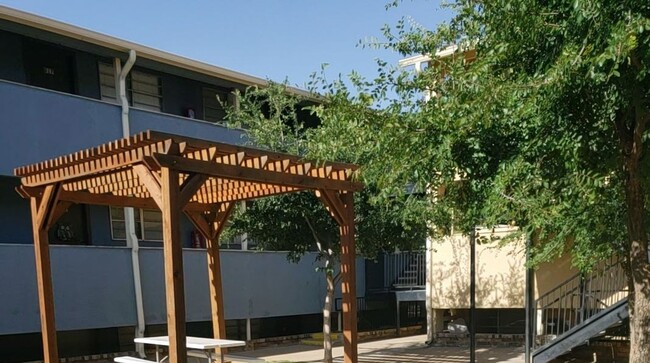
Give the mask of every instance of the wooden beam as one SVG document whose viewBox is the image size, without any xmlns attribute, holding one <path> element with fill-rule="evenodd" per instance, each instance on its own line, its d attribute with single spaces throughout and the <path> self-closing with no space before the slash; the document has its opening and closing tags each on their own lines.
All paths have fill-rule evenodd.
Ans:
<svg viewBox="0 0 650 363">
<path fill-rule="evenodd" d="M 192 198 L 199 189 L 205 182 L 208 178 L 208 175 L 198 174 L 192 174 L 187 178 L 181 186 L 181 190 L 179 200 L 179 204 L 182 206 L 186 205 Z"/>
<path fill-rule="evenodd" d="M 40 199 L 40 203 L 37 210 L 36 221 L 37 225 L 36 226 L 40 229 L 44 229 L 50 224 L 53 213 L 52 213 L 55 208 L 58 201 L 61 190 L 61 185 L 57 183 L 53 185 L 48 185 L 44 190 Z"/>
<path fill-rule="evenodd" d="M 207 212 L 184 210 L 185 215 L 187 216 L 190 221 L 206 240 L 210 237 L 212 233 L 210 224 L 206 221 L 205 214 Z"/>
<path fill-rule="evenodd" d="M 182 243 L 180 236 L 180 225 L 181 207 L 179 203 L 180 192 L 178 171 L 163 167 L 161 171 L 161 194 L 162 204 L 161 208 L 163 225 L 163 243 L 165 274 L 166 302 L 169 343 L 169 363 L 187 363 L 186 337 L 186 325 L 184 289 Z"/>
<path fill-rule="evenodd" d="M 341 193 L 340 198 L 344 207 L 344 224 L 340 225 L 341 251 L 341 278 L 343 326 L 344 350 L 344 363 L 357 363 L 358 359 L 357 354 L 357 311 L 356 288 L 356 271 L 355 230 L 353 193 Z"/>
<path fill-rule="evenodd" d="M 96 194 L 83 191 L 78 191 L 74 192 L 68 191 L 61 191 L 59 194 L 59 200 L 62 202 L 70 202 L 76 204 L 80 204 L 99 205 L 121 207 L 129 207 L 147 209 L 159 209 L 158 205 L 151 197 L 143 198 L 132 196 L 118 196 L 110 194 Z M 20 186 L 15 189 L 23 198 L 40 197 L 45 189 L 41 187 L 28 187 Z M 185 209 L 193 211 L 208 211 L 212 209 L 211 204 L 198 203 L 192 202 L 186 205 Z"/>
<path fill-rule="evenodd" d="M 150 169 L 146 166 L 142 164 L 138 164 L 133 166 L 133 171 L 137 174 L 140 181 L 146 188 L 149 192 L 151 198 L 155 201 L 161 211 L 163 208 L 162 197 L 161 184 L 158 179 Z M 178 187 L 178 180 L 175 180 L 176 187 Z"/>
<path fill-rule="evenodd" d="M 53 219 L 52 215 L 56 208 L 58 193 L 59 195 L 60 185 L 55 186 L 49 185 L 42 194 L 40 200 L 34 196 L 30 198 L 30 202 L 35 255 L 35 263 L 40 316 L 44 359 L 44 363 L 59 363 L 55 320 L 54 298 L 52 284 L 51 263 L 50 259 L 47 223 Z"/>
<path fill-rule="evenodd" d="M 188 173 L 197 173 L 230 179 L 247 181 L 291 187 L 311 189 L 329 189 L 334 190 L 357 191 L 364 187 L 361 183 L 344 180 L 337 180 L 321 178 L 305 175 L 300 175 L 256 169 L 251 169 L 238 166 L 219 164 L 198 160 L 188 159 L 181 157 L 155 153 L 154 157 L 162 167 L 164 166 Z"/>
<path fill-rule="evenodd" d="M 329 191 L 323 190 L 316 190 L 315 193 L 317 197 L 321 200 L 332 217 L 339 225 L 345 224 L 344 215 L 345 217 L 345 208 L 337 193 Z"/>
<path fill-rule="evenodd" d="M 219 208 L 212 222 L 213 234 L 214 234 L 213 238 L 218 238 L 221 233 L 222 232 L 228 218 L 230 216 L 235 205 L 235 203 L 223 203 L 220 205 L 224 207 Z"/>
</svg>

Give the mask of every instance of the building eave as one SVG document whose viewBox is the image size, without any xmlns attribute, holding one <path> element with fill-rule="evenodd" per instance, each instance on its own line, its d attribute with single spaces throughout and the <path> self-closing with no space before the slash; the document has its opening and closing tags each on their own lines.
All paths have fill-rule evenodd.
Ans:
<svg viewBox="0 0 650 363">
<path fill-rule="evenodd" d="M 140 58 L 144 58 L 164 64 L 249 86 L 256 86 L 265 87 L 270 83 L 264 79 L 213 65 L 149 47 L 69 24 L 59 21 L 0 5 L 0 18 L 12 22 L 39 29 L 59 35 L 76 39 L 92 44 L 127 54 L 131 50 L 135 50 Z M 295 87 L 287 87 L 290 92 L 310 99 L 317 100 L 315 96 L 309 92 Z"/>
</svg>

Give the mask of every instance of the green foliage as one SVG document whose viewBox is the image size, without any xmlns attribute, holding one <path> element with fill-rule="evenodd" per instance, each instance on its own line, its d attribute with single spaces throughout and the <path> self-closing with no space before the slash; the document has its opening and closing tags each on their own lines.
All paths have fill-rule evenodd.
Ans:
<svg viewBox="0 0 650 363">
<path fill-rule="evenodd" d="M 246 129 L 252 145 L 272 150 L 304 156 L 306 151 L 305 130 L 304 125 L 298 117 L 299 104 L 303 99 L 288 91 L 286 82 L 281 84 L 270 82 L 269 86 L 264 88 L 250 87 L 243 93 L 235 90 L 235 97 L 238 101 L 236 105 L 224 105 L 226 109 L 226 121 L 228 125 Z"/>
<path fill-rule="evenodd" d="M 256 242 L 261 249 L 288 251 L 288 260 L 297 261 L 308 251 L 318 251 L 319 259 L 326 260 L 322 268 L 331 272 L 340 252 L 339 227 L 312 192 L 302 192 L 260 199 L 237 211 L 231 219 L 232 223 L 224 233 L 224 238 L 243 233 Z M 368 155 L 359 155 L 356 150 L 362 150 L 350 140 L 344 139 L 345 132 L 340 134 L 338 140 L 349 144 L 321 143 L 320 128 L 306 128 L 299 116 L 309 102 L 290 92 L 285 84 L 272 83 L 266 88 L 251 87 L 243 94 L 238 94 L 239 100 L 238 107 L 229 107 L 227 119 L 229 124 L 247 129 L 249 142 L 253 146 L 296 154 L 315 160 L 358 162 L 368 159 Z M 377 199 L 376 195 L 381 193 L 371 179 L 365 179 L 366 187 L 363 191 L 355 194 L 356 237 L 357 253 L 373 258 L 382 251 L 392 251 L 396 248 L 407 250 L 420 248 L 424 243 L 426 236 L 426 222 L 413 206 L 417 205 L 413 198 L 395 197 L 391 199 Z M 328 107 L 327 117 L 331 120 L 337 113 L 333 107 Z M 366 107 L 355 107 L 359 113 L 372 112 Z M 349 103 L 343 102 L 340 106 L 345 107 Z M 324 116 L 316 111 L 315 116 Z"/>
<path fill-rule="evenodd" d="M 342 81 L 330 82 L 316 76 L 313 86 L 325 94 L 326 100 L 316 111 L 323 121 L 318 143 L 323 150 L 354 148 L 355 161 L 364 160 L 363 178 L 377 182 L 384 200 L 392 199 L 409 182 L 419 190 L 444 190 L 444 196 L 433 195 L 428 204 L 420 206 L 440 234 L 449 232 L 452 225 L 467 232 L 475 225 L 517 224 L 523 233 L 536 240 L 535 262 L 546 261 L 564 253 L 571 253 L 577 266 L 585 269 L 606 256 L 627 251 L 626 171 L 623 159 L 630 153 L 621 142 L 621 132 L 633 134 L 636 126 L 644 127 L 650 107 L 650 5 L 647 1 L 527 0 L 458 0 L 447 4 L 455 10 L 456 17 L 432 31 L 410 25 L 406 19 L 392 27 L 384 27 L 385 46 L 404 55 L 433 54 L 453 43 L 459 46 L 452 56 L 437 60 L 419 74 L 380 63 L 379 78 L 369 81 L 352 76 L 352 90 Z M 648 157 L 642 158 L 643 188 L 648 189 Z M 646 153 L 648 132 L 642 129 L 642 153 Z M 470 64 L 463 55 L 473 49 L 477 58 Z M 418 98 L 427 91 L 435 94 L 428 103 Z M 379 110 L 370 111 L 368 106 L 382 105 Z"/>
</svg>

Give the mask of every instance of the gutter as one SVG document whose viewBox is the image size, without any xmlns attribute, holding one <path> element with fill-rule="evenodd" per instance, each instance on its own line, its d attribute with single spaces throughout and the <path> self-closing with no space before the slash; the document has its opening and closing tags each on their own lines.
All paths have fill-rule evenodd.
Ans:
<svg viewBox="0 0 650 363">
<path fill-rule="evenodd" d="M 0 18 L 13 22 L 85 42 L 120 52 L 128 52 L 133 49 L 138 52 L 140 58 L 144 58 L 167 65 L 184 69 L 248 86 L 268 87 L 269 82 L 265 79 L 202 62 L 121 39 L 45 17 L 11 8 L 0 4 Z M 304 90 L 291 86 L 287 88 L 288 92 L 305 97 L 309 100 L 317 102 L 321 99 Z"/>
<path fill-rule="evenodd" d="M 136 305 L 136 309 L 137 323 L 135 329 L 135 338 L 139 338 L 144 337 L 145 326 L 142 287 L 139 258 L 139 242 L 135 230 L 135 216 L 134 209 L 130 207 L 125 207 L 124 212 L 127 247 L 131 247 L 132 266 L 134 290 Z M 122 133 L 125 138 L 130 136 L 129 104 L 126 94 L 126 78 L 135 63 L 136 57 L 136 51 L 131 49 L 129 52 L 129 56 L 122 69 L 120 58 L 115 58 L 114 63 L 115 71 L 116 90 L 119 94 L 119 99 L 121 103 L 121 113 Z M 136 344 L 136 351 L 141 358 L 145 358 L 144 344 Z"/>
</svg>

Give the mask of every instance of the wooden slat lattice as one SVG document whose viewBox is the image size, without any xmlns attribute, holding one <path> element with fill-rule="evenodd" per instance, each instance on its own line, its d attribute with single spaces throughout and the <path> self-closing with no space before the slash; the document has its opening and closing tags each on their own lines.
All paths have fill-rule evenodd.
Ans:
<svg viewBox="0 0 650 363">
<path fill-rule="evenodd" d="M 160 165 L 155 155 L 166 155 L 180 157 L 189 161 L 205 162 L 208 167 L 224 166 L 225 175 L 214 172 L 189 200 L 193 203 L 208 204 L 238 201 L 306 189 L 315 189 L 315 185 L 322 189 L 346 190 L 359 190 L 360 184 L 349 181 L 357 167 L 351 164 L 329 163 L 322 165 L 304 160 L 296 156 L 256 149 L 189 138 L 151 131 L 146 131 L 133 136 L 63 156 L 14 169 L 15 175 L 20 176 L 25 187 L 40 188 L 55 183 L 61 183 L 65 198 L 78 192 L 83 193 L 82 199 L 87 200 L 89 195 L 114 196 L 152 200 L 150 192 L 133 168 L 137 165 L 147 165 L 154 177 L 160 178 Z M 183 183 L 190 172 L 179 168 L 179 186 Z M 293 182 L 283 185 L 282 175 L 286 176 Z"/>
</svg>

